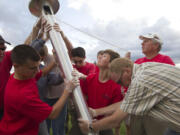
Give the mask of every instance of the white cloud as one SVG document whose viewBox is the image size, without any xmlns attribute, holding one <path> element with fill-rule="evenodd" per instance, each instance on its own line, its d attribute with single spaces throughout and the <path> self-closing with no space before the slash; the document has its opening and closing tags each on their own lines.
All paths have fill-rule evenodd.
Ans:
<svg viewBox="0 0 180 135">
<path fill-rule="evenodd" d="M 1 28 L 0 29 L 0 35 L 3 35 L 3 32 Z"/>
<path fill-rule="evenodd" d="M 164 42 L 162 53 L 171 56 L 175 62 L 180 63 L 179 48 L 180 40 L 180 16 L 178 16 L 179 10 L 179 0 L 111 0 L 63 0 L 62 3 L 60 12 L 55 16 L 63 21 L 68 23 L 88 33 L 89 33 L 120 47 L 131 51 L 133 59 L 137 59 L 138 57 L 142 57 L 140 42 L 138 38 L 139 34 L 142 34 L 152 32 L 158 33 L 162 38 Z M 27 36 L 29 34 L 36 19 L 30 13 L 28 9 L 28 1 L 22 1 L 18 4 L 15 0 L 8 4 L 6 0 L 0 0 L 0 12 L 1 10 L 0 18 L 4 18 L 0 22 L 0 32 L 6 40 L 14 44 L 19 44 L 23 43 Z M 105 43 L 85 35 L 69 27 L 64 25 L 63 30 L 74 46 L 81 46 L 85 48 L 87 52 L 87 58 L 93 61 L 96 59 L 96 54 L 99 50 L 112 47 Z M 123 56 L 123 53 L 120 54 Z"/>
<path fill-rule="evenodd" d="M 68 0 L 69 4 L 68 7 L 71 8 L 78 9 L 76 10 L 80 9 L 85 2 L 85 0 Z"/>
<path fill-rule="evenodd" d="M 14 45 L 9 46 L 11 45 L 7 45 L 7 49 L 5 50 L 9 51 L 13 49 Z"/>
<path fill-rule="evenodd" d="M 89 13 L 94 19 L 100 23 L 108 24 L 110 21 L 115 20 L 118 18 L 123 18 L 129 21 L 133 21 L 139 19 L 146 19 L 148 23 L 148 25 L 153 25 L 159 18 L 163 17 L 167 18 L 170 22 L 171 23 L 171 27 L 180 30 L 180 25 L 179 27 L 180 21 L 180 16 L 176 15 L 180 12 L 179 5 L 179 0 L 69 0 L 69 6 L 72 8 L 78 9 L 79 10 L 85 6 L 89 7 Z"/>
</svg>

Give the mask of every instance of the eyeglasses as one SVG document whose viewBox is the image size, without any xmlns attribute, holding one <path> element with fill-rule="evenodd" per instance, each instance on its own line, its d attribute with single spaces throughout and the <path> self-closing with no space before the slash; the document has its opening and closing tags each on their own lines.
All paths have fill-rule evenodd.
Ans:
<svg viewBox="0 0 180 135">
<path fill-rule="evenodd" d="M 2 48 L 0 48 L 0 50 L 5 51 L 6 49 L 6 47 Z"/>
<path fill-rule="evenodd" d="M 74 60 L 75 65 L 76 64 L 79 63 L 79 64 L 83 63 L 83 60 L 76 61 Z"/>
</svg>

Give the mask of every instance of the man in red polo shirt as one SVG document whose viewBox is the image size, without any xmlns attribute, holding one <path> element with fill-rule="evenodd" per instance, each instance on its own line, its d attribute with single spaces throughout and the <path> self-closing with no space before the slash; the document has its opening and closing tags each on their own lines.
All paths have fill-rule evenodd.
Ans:
<svg viewBox="0 0 180 135">
<path fill-rule="evenodd" d="M 171 58 L 169 56 L 165 55 L 159 53 L 162 47 L 163 43 L 159 37 L 158 35 L 154 34 L 148 34 L 146 35 L 142 35 L 139 37 L 142 41 L 143 39 L 142 46 L 142 52 L 145 56 L 145 57 L 137 59 L 135 62 L 136 64 L 140 64 L 146 62 L 157 62 L 164 63 L 168 64 L 175 65 Z"/>
<path fill-rule="evenodd" d="M 163 43 L 159 36 L 156 34 L 152 34 L 150 33 L 146 35 L 140 35 L 139 37 L 142 41 L 142 52 L 145 56 L 145 57 L 137 59 L 135 62 L 137 64 L 141 64 L 147 62 L 155 62 L 164 63 L 172 65 L 175 65 L 171 58 L 169 56 L 165 55 L 159 53 L 162 47 Z M 142 116 L 144 117 L 138 116 L 132 116 L 131 119 L 131 126 L 130 124 L 131 130 L 131 135 L 160 135 L 164 133 L 166 129 L 166 127 L 160 122 L 148 116 Z M 158 126 L 158 131 L 157 129 Z"/>
<path fill-rule="evenodd" d="M 58 116 L 66 101 L 73 89 L 79 84 L 79 80 L 75 79 L 67 83 L 61 98 L 51 107 L 40 99 L 36 82 L 43 74 L 42 70 L 39 72 L 40 57 L 37 53 L 36 50 L 29 46 L 25 45 L 18 45 L 12 50 L 11 57 L 15 71 L 10 77 L 6 86 L 4 97 L 4 114 L 2 119 L 0 122 L 0 135 L 38 135 L 38 128 L 40 123 L 47 118 L 54 119 Z"/>
<path fill-rule="evenodd" d="M 3 105 L 4 93 L 5 87 L 10 75 L 10 71 L 12 66 L 11 57 L 10 59 L 11 52 L 9 51 L 5 52 L 6 48 L 6 47 L 5 43 L 10 44 L 9 42 L 5 41 L 1 35 L 0 36 L 0 120 L 1 120 L 3 113 Z"/>
</svg>

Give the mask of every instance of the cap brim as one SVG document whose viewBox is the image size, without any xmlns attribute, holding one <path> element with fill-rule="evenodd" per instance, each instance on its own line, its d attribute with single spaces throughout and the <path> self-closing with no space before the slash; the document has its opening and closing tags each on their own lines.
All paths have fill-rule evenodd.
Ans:
<svg viewBox="0 0 180 135">
<path fill-rule="evenodd" d="M 156 39 L 152 37 L 147 36 L 143 35 L 145 36 L 141 35 L 140 34 L 139 39 L 143 40 L 148 39 L 153 39 L 157 41 L 158 43 L 162 45 L 163 43 L 160 39 Z"/>
<path fill-rule="evenodd" d="M 6 41 L 5 42 L 5 43 L 10 45 L 12 44 Z"/>
<path fill-rule="evenodd" d="M 144 38 L 145 37 L 141 35 L 140 34 L 139 39 L 143 40 Z"/>
<path fill-rule="evenodd" d="M 140 34 L 139 39 L 143 40 L 146 39 L 151 39 L 151 38 L 141 35 Z"/>
</svg>

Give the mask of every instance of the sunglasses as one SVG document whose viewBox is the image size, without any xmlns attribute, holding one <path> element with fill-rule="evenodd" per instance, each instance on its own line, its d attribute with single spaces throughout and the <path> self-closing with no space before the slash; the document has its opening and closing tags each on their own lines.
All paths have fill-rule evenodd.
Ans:
<svg viewBox="0 0 180 135">
<path fill-rule="evenodd" d="M 2 48 L 0 48 L 0 50 L 5 51 L 6 49 L 6 47 Z"/>
</svg>

